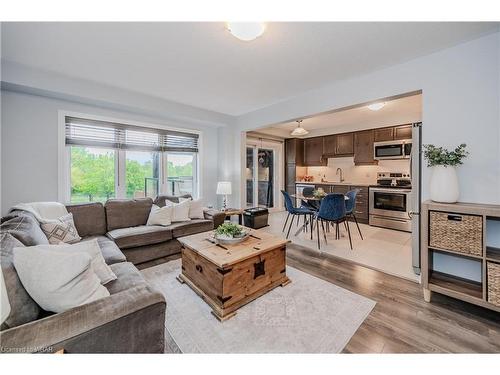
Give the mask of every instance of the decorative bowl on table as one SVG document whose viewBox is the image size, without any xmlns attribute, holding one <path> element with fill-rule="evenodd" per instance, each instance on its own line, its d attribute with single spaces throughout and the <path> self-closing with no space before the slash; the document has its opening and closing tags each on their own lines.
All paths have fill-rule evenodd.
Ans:
<svg viewBox="0 0 500 375">
<path fill-rule="evenodd" d="M 235 245 L 242 242 L 248 238 L 249 234 L 242 226 L 235 224 L 227 222 L 220 225 L 214 232 L 214 238 L 218 244 L 225 245 Z"/>
</svg>

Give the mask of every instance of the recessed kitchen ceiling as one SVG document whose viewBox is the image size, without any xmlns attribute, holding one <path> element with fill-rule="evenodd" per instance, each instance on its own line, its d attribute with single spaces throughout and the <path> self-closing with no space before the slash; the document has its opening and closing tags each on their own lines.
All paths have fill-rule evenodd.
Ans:
<svg viewBox="0 0 500 375">
<path fill-rule="evenodd" d="M 2 59 L 44 70 L 54 71 L 69 76 L 105 84 L 231 115 L 239 115 L 261 108 L 332 82 L 400 63 L 480 36 L 498 30 L 498 23 L 328 23 L 267 23 L 265 34 L 250 42 L 241 42 L 229 33 L 224 22 L 195 23 L 2 23 Z"/>
<path fill-rule="evenodd" d="M 301 124 L 303 128 L 309 131 L 308 137 L 336 133 L 388 126 L 422 121 L 422 95 L 418 94 L 387 101 L 385 101 L 385 106 L 377 111 L 370 110 L 368 106 L 364 105 L 352 108 L 314 116 L 304 119 Z M 286 138 L 294 137 L 290 134 L 297 125 L 296 121 L 292 121 L 285 123 L 276 125 L 256 130 L 257 133 L 271 135 Z"/>
</svg>

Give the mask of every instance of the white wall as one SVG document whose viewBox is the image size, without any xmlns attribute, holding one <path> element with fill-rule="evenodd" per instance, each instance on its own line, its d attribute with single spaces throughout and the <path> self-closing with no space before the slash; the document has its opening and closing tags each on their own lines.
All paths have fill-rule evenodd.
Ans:
<svg viewBox="0 0 500 375">
<path fill-rule="evenodd" d="M 494 33 L 481 38 L 398 65 L 355 78 L 335 83 L 239 117 L 238 122 L 240 130 L 253 130 L 258 128 L 355 104 L 419 90 L 423 91 L 423 143 L 431 143 L 448 147 L 453 147 L 463 142 L 467 143 L 470 156 L 459 170 L 461 194 L 460 200 L 481 203 L 500 203 L 500 73 L 500 33 Z M 429 197 L 429 185 L 430 169 L 423 167 L 423 200 Z M 234 142 L 238 142 L 237 135 Z"/>
<path fill-rule="evenodd" d="M 135 114 L 127 111 L 120 111 L 68 101 L 23 93 L 1 90 L 2 115 L 1 144 L 2 215 L 6 213 L 11 206 L 18 202 L 58 200 L 58 111 L 63 110 L 121 119 L 197 130 L 201 130 L 202 143 L 200 147 L 201 177 L 201 195 L 204 199 L 206 204 L 215 204 L 216 200 L 215 189 L 218 176 L 218 129 L 205 126 L 187 126 L 165 121 L 165 119 Z"/>
</svg>

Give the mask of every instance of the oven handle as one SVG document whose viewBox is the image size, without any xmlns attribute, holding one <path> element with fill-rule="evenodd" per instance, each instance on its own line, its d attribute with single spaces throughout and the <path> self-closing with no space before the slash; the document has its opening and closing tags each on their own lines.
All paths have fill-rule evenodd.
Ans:
<svg viewBox="0 0 500 375">
<path fill-rule="evenodd" d="M 392 192 L 397 193 L 410 194 L 411 192 L 411 190 L 407 189 L 387 188 L 370 188 L 370 191 L 377 192 Z"/>
</svg>

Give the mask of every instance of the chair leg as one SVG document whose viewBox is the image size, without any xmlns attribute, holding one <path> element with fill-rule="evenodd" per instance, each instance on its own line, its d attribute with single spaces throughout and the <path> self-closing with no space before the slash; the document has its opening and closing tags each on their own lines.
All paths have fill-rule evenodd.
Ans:
<svg viewBox="0 0 500 375">
<path fill-rule="evenodd" d="M 349 224 L 347 220 L 345 221 L 346 225 L 348 234 L 350 245 L 351 250 L 353 250 L 351 237 Z"/>
<path fill-rule="evenodd" d="M 292 215 L 290 223 L 287 234 L 286 238 L 288 239 L 290 233 L 291 227 L 292 227 L 295 216 L 296 215 Z"/>
<path fill-rule="evenodd" d="M 306 219 L 306 215 L 303 215 L 303 231 L 306 232 L 307 232 Z"/>
<path fill-rule="evenodd" d="M 282 232 L 284 232 L 286 228 L 286 226 L 290 216 L 290 213 L 288 213 L 283 227 Z"/>
<path fill-rule="evenodd" d="M 339 238 L 339 224 L 337 221 L 335 224 L 335 237 L 337 241 Z"/>
<path fill-rule="evenodd" d="M 314 224 L 313 215 L 310 215 L 310 239 L 313 240 L 313 230 Z"/>
<path fill-rule="evenodd" d="M 321 222 L 323 233 L 324 238 L 325 240 L 325 244 L 327 244 L 327 239 L 326 235 L 325 228 L 323 220 Z"/>
<path fill-rule="evenodd" d="M 356 216 L 355 217 L 354 212 L 352 215 L 354 219 L 359 233 L 362 240 L 363 240 L 363 238 L 358 222 Z"/>
<path fill-rule="evenodd" d="M 318 247 L 318 251 L 320 248 L 320 241 L 319 224 L 319 220 L 321 219 L 317 218 L 316 221 L 317 235 Z"/>
</svg>

